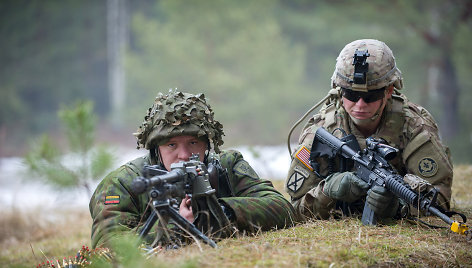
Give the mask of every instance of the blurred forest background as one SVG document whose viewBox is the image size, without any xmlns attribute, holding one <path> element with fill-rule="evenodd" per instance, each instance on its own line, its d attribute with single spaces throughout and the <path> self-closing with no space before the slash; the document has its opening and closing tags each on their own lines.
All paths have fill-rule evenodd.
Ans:
<svg viewBox="0 0 472 268">
<path fill-rule="evenodd" d="M 64 139 L 55 133 L 61 133 L 57 111 L 81 100 L 93 101 L 98 120 L 99 141 L 133 146 L 135 141 L 131 133 L 135 131 L 157 94 L 175 88 L 194 93 L 204 92 L 215 110 L 216 118 L 226 127 L 225 147 L 241 145 L 285 145 L 287 135 L 294 122 L 328 92 L 336 57 L 345 44 L 357 39 L 372 38 L 386 42 L 395 54 L 398 66 L 404 75 L 404 93 L 412 100 L 426 107 L 438 121 L 443 141 L 451 148 L 454 163 L 472 163 L 472 88 L 472 55 L 470 51 L 472 38 L 472 0 L 401 0 L 379 1 L 355 0 L 216 0 L 212 1 L 150 0 L 131 1 L 123 0 L 72 0 L 52 1 L 2 0 L 0 6 L 0 157 L 23 155 L 28 149 L 27 144 L 45 132 L 53 136 L 59 144 Z M 295 142 L 299 132 L 295 132 L 291 140 Z"/>
</svg>

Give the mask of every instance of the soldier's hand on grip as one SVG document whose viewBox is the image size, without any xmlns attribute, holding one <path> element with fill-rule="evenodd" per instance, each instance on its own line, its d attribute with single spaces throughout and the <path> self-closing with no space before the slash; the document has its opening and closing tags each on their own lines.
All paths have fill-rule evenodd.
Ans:
<svg viewBox="0 0 472 268">
<path fill-rule="evenodd" d="M 325 183 L 323 189 L 323 193 L 330 197 L 334 199 L 343 201 L 348 202 L 353 202 L 357 200 L 366 195 L 369 185 L 351 172 L 345 172 L 341 173 L 334 173 L 330 175 L 325 179 Z"/>
<path fill-rule="evenodd" d="M 368 192 L 366 201 L 374 213 L 380 217 L 385 218 L 389 218 L 394 217 L 396 213 L 399 206 L 399 199 L 396 197 L 389 191 L 385 188 L 377 185 L 372 187 Z"/>
</svg>

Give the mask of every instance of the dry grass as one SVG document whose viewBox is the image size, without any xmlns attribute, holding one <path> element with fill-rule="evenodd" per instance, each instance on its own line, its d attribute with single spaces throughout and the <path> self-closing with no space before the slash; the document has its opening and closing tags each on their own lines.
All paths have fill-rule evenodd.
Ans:
<svg viewBox="0 0 472 268">
<path fill-rule="evenodd" d="M 43 262 L 48 258 L 60 258 L 74 255 L 79 248 L 84 244 L 89 244 L 91 220 L 87 210 L 83 209 L 77 210 L 44 212 L 41 207 L 27 212 L 16 209 L 2 211 L 4 216 L 0 220 L 0 267 L 31 267 Z"/>
<path fill-rule="evenodd" d="M 337 221 L 314 221 L 288 229 L 262 233 L 256 236 L 247 236 L 219 241 L 217 250 L 205 246 L 202 254 L 195 244 L 179 250 L 162 252 L 147 260 L 137 264 L 141 267 L 333 267 L 370 267 L 452 267 L 471 266 L 472 254 L 469 250 L 471 244 L 460 237 L 441 230 L 429 230 L 401 222 L 397 225 L 386 227 L 364 227 L 357 219 L 346 219 Z"/>
<path fill-rule="evenodd" d="M 472 165 L 459 165 L 454 168 L 454 178 L 452 190 L 452 205 L 457 208 L 472 208 Z"/>
<path fill-rule="evenodd" d="M 120 260 L 123 267 L 216 267 L 472 267 L 472 258 L 471 243 L 463 237 L 443 229 L 429 229 L 401 221 L 391 226 L 373 227 L 363 226 L 358 219 L 351 218 L 342 220 L 314 221 L 299 225 L 293 228 L 262 233 L 255 236 L 245 236 L 221 240 L 216 249 L 203 245 L 203 253 L 196 244 L 178 250 L 163 251 L 148 259 L 132 257 L 140 254 L 129 245 L 122 251 Z M 60 258 L 74 255 L 81 246 L 90 244 L 90 230 L 91 220 L 86 207 L 77 211 L 56 211 L 47 213 L 38 209 L 28 213 L 9 210 L 4 211 L 0 220 L 0 267 L 31 267 L 46 260 Z M 470 182 L 472 175 L 472 166 L 457 166 L 455 170 L 453 189 L 453 206 L 472 218 L 472 186 Z M 274 186 L 283 192 L 283 181 L 275 181 Z M 431 218 L 430 222 L 438 222 Z"/>
</svg>

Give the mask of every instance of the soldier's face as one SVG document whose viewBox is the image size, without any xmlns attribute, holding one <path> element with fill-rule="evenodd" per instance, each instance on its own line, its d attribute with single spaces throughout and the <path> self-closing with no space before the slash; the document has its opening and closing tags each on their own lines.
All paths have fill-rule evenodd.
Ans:
<svg viewBox="0 0 472 268">
<path fill-rule="evenodd" d="M 193 136 L 183 135 L 185 136 L 179 136 L 173 137 L 166 143 L 158 147 L 162 161 L 166 169 L 169 171 L 171 170 L 170 166 L 174 163 L 177 163 L 181 161 L 189 161 L 189 157 L 193 154 L 199 154 L 200 158 L 200 161 L 203 161 L 204 155 L 207 148 L 207 142 L 204 141 Z"/>
<path fill-rule="evenodd" d="M 374 116 L 378 110 L 379 111 L 382 112 L 388 98 L 390 98 L 393 92 L 393 86 L 391 86 L 386 90 L 384 98 L 373 102 L 366 102 L 363 98 L 359 98 L 356 102 L 350 100 L 343 96 L 343 106 L 348 114 L 352 117 L 361 120 L 368 119 Z"/>
<path fill-rule="evenodd" d="M 358 119 L 367 119 L 372 117 L 380 107 L 382 104 L 382 100 L 378 100 L 374 102 L 368 103 L 367 103 L 361 98 L 356 102 L 351 101 L 343 97 L 343 105 L 346 111 L 350 116 L 355 118 Z"/>
</svg>

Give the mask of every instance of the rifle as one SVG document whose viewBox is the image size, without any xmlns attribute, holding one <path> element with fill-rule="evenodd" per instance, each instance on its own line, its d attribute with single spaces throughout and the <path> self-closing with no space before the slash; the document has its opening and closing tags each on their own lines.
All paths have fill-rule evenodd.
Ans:
<svg viewBox="0 0 472 268">
<path fill-rule="evenodd" d="M 360 148 L 352 134 L 339 139 L 330 133 L 325 128 L 320 127 L 315 134 L 310 155 L 310 163 L 317 175 L 321 177 L 319 164 L 314 160 L 318 157 L 327 157 L 332 160 L 337 156 L 341 156 L 341 161 L 346 166 L 353 165 L 354 173 L 371 187 L 377 185 L 385 188 L 391 192 L 397 197 L 428 215 L 435 215 L 448 224 L 453 232 L 465 235 L 470 239 L 472 238 L 472 233 L 469 228 L 465 223 L 466 219 L 465 215 L 455 212 L 446 211 L 437 205 L 437 199 L 438 191 L 433 186 L 430 191 L 415 192 L 394 169 L 388 162 L 394 158 L 399 150 L 386 144 L 381 140 L 370 137 L 366 139 L 366 148 L 361 151 L 352 148 Z M 376 225 L 376 219 L 374 213 L 366 202 L 364 208 L 361 221 L 365 225 Z M 463 222 L 454 221 L 449 217 L 455 214 L 461 215 Z"/>
<path fill-rule="evenodd" d="M 171 171 L 162 170 L 159 166 L 153 165 L 145 165 L 143 172 L 143 176 L 134 179 L 131 186 L 132 191 L 136 194 L 141 194 L 147 191 L 151 199 L 154 210 L 148 218 L 139 234 L 141 239 L 145 237 L 158 219 L 158 233 L 155 243 L 165 233 L 170 240 L 167 230 L 168 220 L 173 220 L 177 227 L 195 237 L 214 248 L 216 248 L 216 243 L 205 235 L 191 223 L 178 213 L 179 201 L 187 195 L 191 196 L 193 192 L 197 192 L 201 195 L 209 195 L 215 192 L 211 187 L 209 183 L 209 174 L 205 165 L 199 161 L 199 156 L 193 154 L 187 162 L 182 161 L 171 165 Z"/>
</svg>

